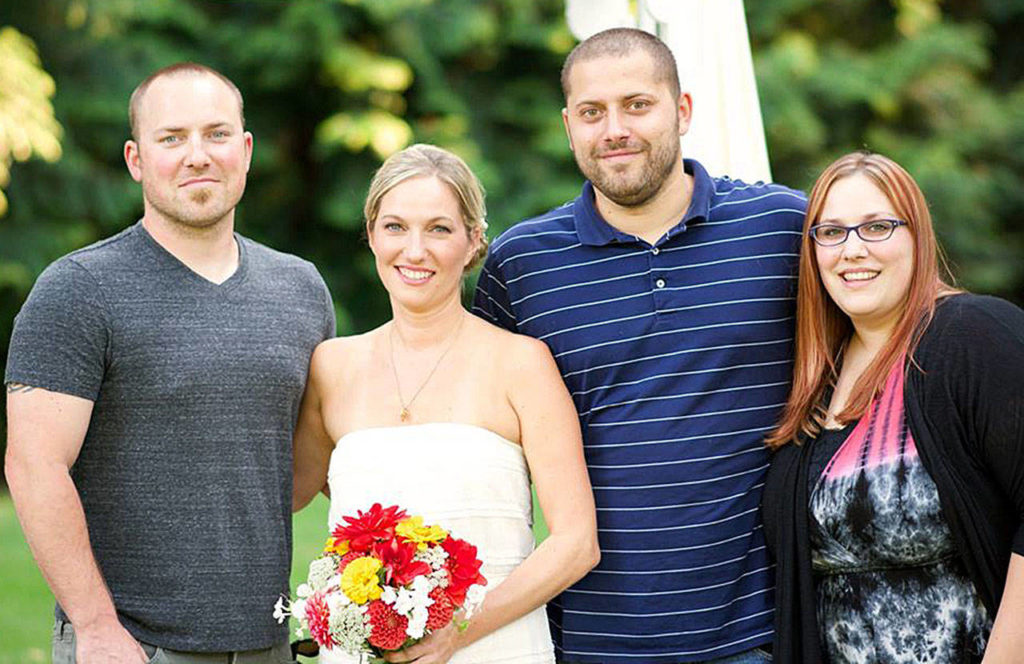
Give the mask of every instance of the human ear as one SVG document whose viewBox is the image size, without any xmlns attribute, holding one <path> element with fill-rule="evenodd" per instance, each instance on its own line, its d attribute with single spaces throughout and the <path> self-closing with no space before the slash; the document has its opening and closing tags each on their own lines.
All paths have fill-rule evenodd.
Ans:
<svg viewBox="0 0 1024 664">
<path fill-rule="evenodd" d="M 567 108 L 562 108 L 562 115 L 563 125 L 565 130 L 569 145 L 571 151 L 574 151 L 573 141 L 569 125 L 568 116 L 568 112 Z"/>
<path fill-rule="evenodd" d="M 693 104 L 691 96 L 688 92 L 682 92 L 678 99 L 677 110 L 679 121 L 679 132 L 680 136 L 684 135 L 688 131 L 692 117 Z"/>
<path fill-rule="evenodd" d="M 137 142 L 133 140 L 129 140 L 124 143 L 123 154 L 127 166 L 132 178 L 137 182 L 141 182 L 141 164 L 140 160 L 139 147 Z"/>
</svg>

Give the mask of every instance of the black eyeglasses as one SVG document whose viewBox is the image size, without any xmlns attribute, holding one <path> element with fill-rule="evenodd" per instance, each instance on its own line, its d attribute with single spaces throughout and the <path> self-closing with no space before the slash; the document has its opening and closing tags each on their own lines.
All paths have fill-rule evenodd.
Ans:
<svg viewBox="0 0 1024 664">
<path fill-rule="evenodd" d="M 850 227 L 832 224 L 821 224 L 813 226 L 809 229 L 808 234 L 818 245 L 829 247 L 843 244 L 848 238 L 850 232 L 854 230 L 860 239 L 866 242 L 881 242 L 890 238 L 897 227 L 907 225 L 906 221 L 895 219 L 876 219 Z"/>
</svg>

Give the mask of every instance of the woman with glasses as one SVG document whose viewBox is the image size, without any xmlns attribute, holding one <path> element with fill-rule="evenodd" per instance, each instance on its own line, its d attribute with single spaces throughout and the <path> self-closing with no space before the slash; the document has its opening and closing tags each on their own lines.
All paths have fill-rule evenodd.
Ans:
<svg viewBox="0 0 1024 664">
<path fill-rule="evenodd" d="M 777 562 L 775 662 L 1019 662 L 1024 640 L 1024 311 L 1005 301 L 960 292 L 943 279 L 936 240 L 926 202 L 914 179 L 894 161 L 877 154 L 853 153 L 836 160 L 816 181 L 808 203 L 798 285 L 796 351 L 793 389 L 779 425 L 767 440 L 775 452 L 766 482 L 763 506 L 766 537 Z"/>
</svg>

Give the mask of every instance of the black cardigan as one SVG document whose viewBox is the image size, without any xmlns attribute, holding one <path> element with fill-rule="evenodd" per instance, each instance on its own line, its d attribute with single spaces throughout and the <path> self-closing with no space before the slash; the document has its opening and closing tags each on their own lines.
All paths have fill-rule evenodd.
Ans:
<svg viewBox="0 0 1024 664">
<path fill-rule="evenodd" d="M 907 362 L 904 390 L 905 413 L 922 462 L 938 487 L 941 508 L 964 564 L 990 616 L 995 616 L 1003 593 L 1011 551 L 1024 556 L 1024 311 L 1010 303 L 993 297 L 961 294 L 940 301 L 911 361 Z M 812 664 L 825 661 L 816 616 L 816 594 L 811 568 L 807 495 L 810 446 L 787 444 L 774 454 L 765 485 L 762 508 L 766 538 L 776 563 L 775 663 Z"/>
</svg>

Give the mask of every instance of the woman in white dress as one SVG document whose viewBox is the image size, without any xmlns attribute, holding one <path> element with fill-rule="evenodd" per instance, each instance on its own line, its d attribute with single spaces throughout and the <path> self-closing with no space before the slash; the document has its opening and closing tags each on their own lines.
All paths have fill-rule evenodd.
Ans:
<svg viewBox="0 0 1024 664">
<path fill-rule="evenodd" d="M 373 177 L 365 206 L 366 228 L 378 273 L 391 301 L 393 319 L 368 333 L 326 341 L 315 350 L 296 435 L 294 508 L 298 510 L 329 484 L 331 524 L 376 502 L 400 505 L 478 546 L 488 591 L 482 606 L 462 632 L 449 625 L 414 646 L 386 657 L 391 662 L 502 662 L 526 664 L 555 661 L 543 605 L 590 570 L 599 560 L 594 503 L 585 465 L 576 411 L 546 344 L 496 327 L 468 313 L 460 302 L 464 273 L 486 254 L 483 190 L 462 159 L 437 147 L 417 144 L 390 157 Z M 534 486 L 551 535 L 533 550 L 530 480 Z M 349 662 L 347 656 L 327 650 L 320 661 Z"/>
</svg>

